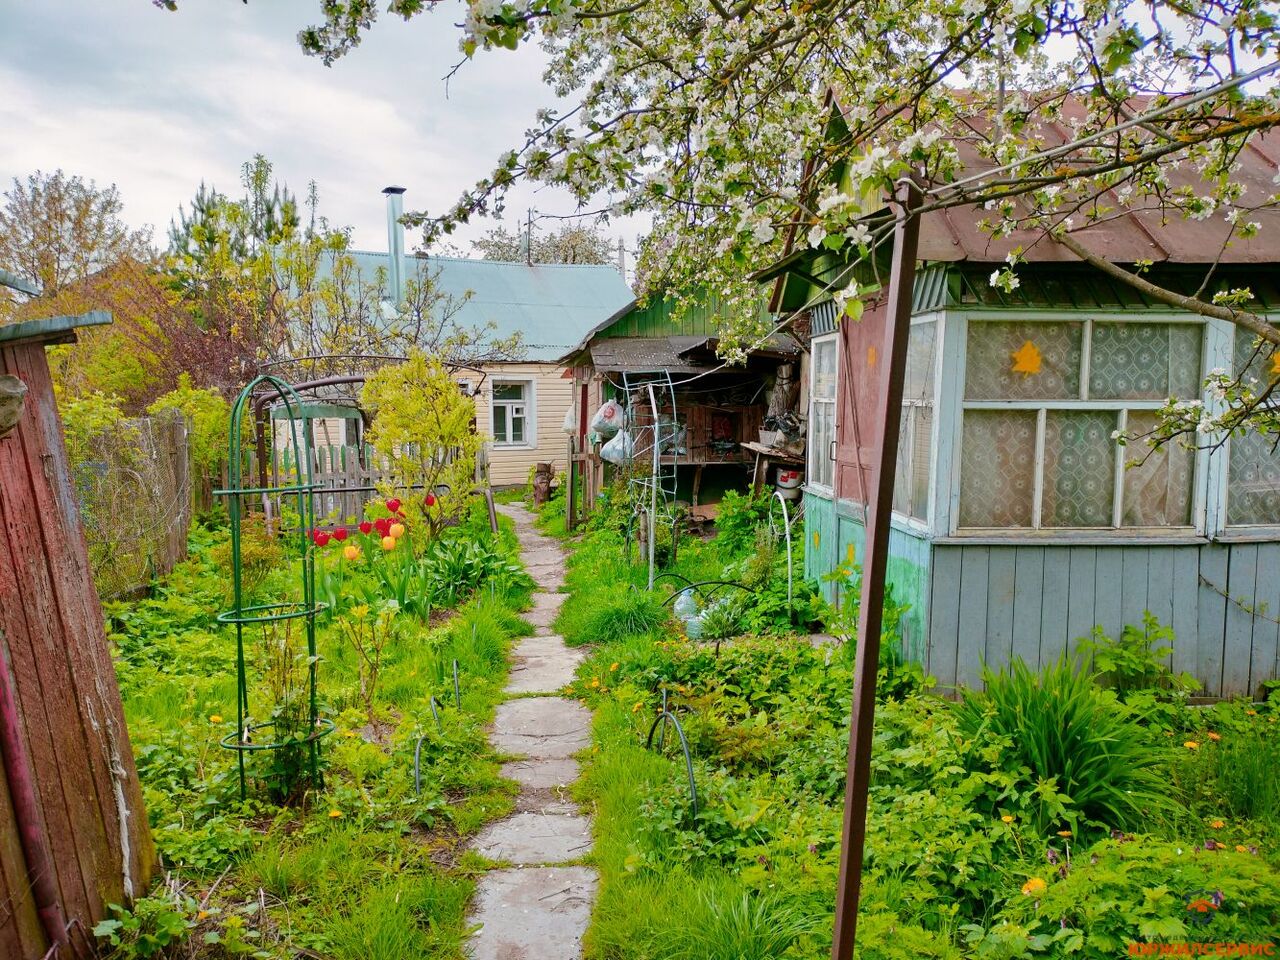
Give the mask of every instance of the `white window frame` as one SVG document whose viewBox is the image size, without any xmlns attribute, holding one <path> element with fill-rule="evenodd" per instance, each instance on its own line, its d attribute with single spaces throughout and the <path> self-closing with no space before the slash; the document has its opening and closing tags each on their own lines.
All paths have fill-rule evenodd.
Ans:
<svg viewBox="0 0 1280 960">
<path fill-rule="evenodd" d="M 836 468 L 834 449 L 838 434 L 837 418 L 840 393 L 840 350 L 839 331 L 812 338 L 810 347 L 809 396 L 807 431 L 806 487 L 827 497 L 833 496 Z M 834 388 L 830 399 L 816 397 L 814 391 L 817 367 L 816 358 L 819 347 L 825 347 L 829 343 L 835 351 L 835 367 Z M 817 404 L 830 405 L 831 436 L 829 442 L 822 444 L 825 449 L 819 450 L 815 448 L 813 430 L 816 421 L 814 411 Z M 825 484 L 816 480 L 815 464 L 820 456 L 830 462 L 831 484 Z"/>
<path fill-rule="evenodd" d="M 945 333 L 944 314 L 935 310 L 911 318 L 910 326 L 934 324 L 933 368 L 931 372 L 931 389 L 926 399 L 903 398 L 902 411 L 912 407 L 912 415 L 907 418 L 907 428 L 900 433 L 899 449 L 905 444 L 906 465 L 905 470 L 906 481 L 909 487 L 915 467 L 915 432 L 919 428 L 918 409 L 927 408 L 932 410 L 930 433 L 928 475 L 925 498 L 925 517 L 918 517 L 892 509 L 892 518 L 902 529 L 925 535 L 931 531 L 935 516 L 935 488 L 937 480 L 940 381 L 942 374 L 942 357 Z"/>
<path fill-rule="evenodd" d="M 488 393 L 489 411 L 489 431 L 494 447 L 501 449 L 532 449 L 537 447 L 536 428 L 537 424 L 536 381 L 528 377 L 503 377 L 491 379 Z M 525 398 L 523 402 L 525 428 L 523 441 L 498 440 L 496 436 L 495 423 L 495 412 L 497 407 L 501 406 L 508 409 L 507 418 L 508 430 L 510 430 L 511 416 L 510 408 L 518 405 L 518 401 L 495 400 L 495 389 L 500 386 L 519 386 L 525 390 Z"/>
<path fill-rule="evenodd" d="M 1049 527 L 1043 525 L 1044 444 L 1048 410 L 1117 411 L 1117 430 L 1125 431 L 1128 410 L 1160 410 L 1166 400 L 1100 400 L 1087 398 L 1090 379 L 1093 328 L 1095 323 L 1188 324 L 1202 328 L 1200 380 L 1209 368 L 1211 345 L 1206 319 L 1183 313 L 1132 312 L 1033 310 L 996 310 L 963 312 L 965 334 L 954 362 L 958 365 L 953 387 L 957 401 L 952 458 L 954 479 L 950 515 L 950 534 L 959 537 L 986 537 L 1002 534 L 1014 537 L 1032 535 L 1078 539 L 1081 535 L 1116 538 L 1205 536 L 1205 488 L 1207 473 L 1207 455 L 1202 449 L 1194 454 L 1190 525 L 1150 527 L 1122 526 L 1125 463 L 1131 454 L 1129 448 L 1115 444 L 1112 525 L 1104 527 Z M 1080 323 L 1082 330 L 1079 398 L 1047 400 L 970 400 L 965 397 L 968 350 L 968 327 L 982 322 L 1019 322 Z M 961 471 L 964 413 L 970 410 L 1024 410 L 1037 412 L 1031 527 L 964 527 L 960 525 Z"/>
</svg>

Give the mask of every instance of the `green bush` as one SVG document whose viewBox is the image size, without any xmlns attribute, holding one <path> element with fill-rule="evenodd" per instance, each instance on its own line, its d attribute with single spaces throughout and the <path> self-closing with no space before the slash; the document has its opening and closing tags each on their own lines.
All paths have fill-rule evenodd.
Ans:
<svg viewBox="0 0 1280 960">
<path fill-rule="evenodd" d="M 1042 829 L 1063 824 L 1076 829 L 1084 823 L 1112 828 L 1131 828 L 1147 820 L 1152 810 L 1169 806 L 1164 780 L 1157 774 L 1158 754 L 1150 748 L 1147 736 L 1110 691 L 1099 689 L 1078 663 L 1062 659 L 1036 675 L 1018 658 L 997 673 L 984 668 L 985 693 L 969 692 L 957 707 L 960 734 L 970 743 L 969 760 L 970 769 L 998 769 L 1015 777 L 1024 791 L 1036 791 L 1034 815 Z"/>
<path fill-rule="evenodd" d="M 1051 955 L 1076 957 L 1086 960 L 1107 960 L 1124 954 L 1130 942 L 1154 941 L 1271 942 L 1280 926 L 1280 884 L 1275 873 L 1258 856 L 1219 849 L 1211 850 L 1141 837 L 1105 840 L 1090 848 L 1089 855 L 1047 867 L 1039 873 L 1041 893 L 1012 895 L 1001 917 L 1023 925 L 1056 942 Z"/>
</svg>

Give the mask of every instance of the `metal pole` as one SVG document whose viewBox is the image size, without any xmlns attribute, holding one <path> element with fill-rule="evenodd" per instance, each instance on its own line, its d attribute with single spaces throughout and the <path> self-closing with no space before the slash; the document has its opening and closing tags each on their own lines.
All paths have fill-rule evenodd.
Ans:
<svg viewBox="0 0 1280 960">
<path fill-rule="evenodd" d="M 872 467 L 873 493 L 867 505 L 866 552 L 863 560 L 860 616 L 857 643 L 845 797 L 832 955 L 833 960 L 853 960 L 865 840 L 876 688 L 893 491 L 919 229 L 919 219 L 912 213 L 921 203 L 921 191 L 913 182 L 903 181 L 894 194 L 901 218 L 895 228 L 885 331 L 881 355 L 886 366 L 878 385 L 878 404 L 875 415 L 880 437 L 879 454 Z"/>
<path fill-rule="evenodd" d="M 648 519 L 648 590 L 652 591 L 654 587 L 655 569 L 655 546 L 657 526 L 656 521 L 657 491 L 660 480 L 660 439 L 658 419 L 658 407 L 652 382 L 647 387 L 653 418 L 652 487 L 650 494 L 651 502 Z"/>
</svg>

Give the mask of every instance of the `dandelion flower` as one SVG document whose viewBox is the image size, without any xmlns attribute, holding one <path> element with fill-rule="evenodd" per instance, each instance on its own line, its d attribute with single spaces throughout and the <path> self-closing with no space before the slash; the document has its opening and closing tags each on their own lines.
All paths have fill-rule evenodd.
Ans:
<svg viewBox="0 0 1280 960">
<path fill-rule="evenodd" d="M 1219 741 L 1222 739 L 1221 735 L 1215 732 L 1211 731 L 1206 734 L 1208 738 L 1212 741 Z"/>
<path fill-rule="evenodd" d="M 335 809 L 331 809 L 328 814 L 331 819 L 335 819 L 342 818 L 343 814 L 341 810 Z"/>
<path fill-rule="evenodd" d="M 1006 814 L 1001 817 L 1002 822 L 1009 824 L 1013 822 L 1015 818 L 1011 815 Z"/>
<path fill-rule="evenodd" d="M 636 702 L 632 709 L 633 713 L 639 712 L 644 706 L 643 702 Z"/>
<path fill-rule="evenodd" d="M 619 669 L 619 663 L 615 662 L 609 666 L 610 673 L 616 671 Z"/>
<path fill-rule="evenodd" d="M 1217 819 L 1210 823 L 1211 828 L 1216 829 L 1220 829 L 1224 828 L 1225 824 L 1223 820 Z"/>
<path fill-rule="evenodd" d="M 1245 853 L 1249 850 L 1244 844 L 1238 844 L 1235 847 L 1236 852 Z"/>
<path fill-rule="evenodd" d="M 1072 836 L 1072 831 L 1069 829 L 1065 829 L 1063 830 L 1057 831 L 1057 835 L 1061 837 L 1068 838 Z"/>
<path fill-rule="evenodd" d="M 1199 745 L 1198 741 L 1189 740 L 1184 742 L 1183 746 L 1189 750 L 1194 750 L 1198 749 Z"/>
<path fill-rule="evenodd" d="M 1022 886 L 1021 891 L 1025 896 L 1038 896 L 1044 893 L 1047 889 L 1047 884 L 1041 877 L 1032 877 Z"/>
<path fill-rule="evenodd" d="M 223 717 L 217 714 L 213 714 L 208 717 L 209 722 L 215 724 L 219 724 L 223 722 Z"/>
</svg>

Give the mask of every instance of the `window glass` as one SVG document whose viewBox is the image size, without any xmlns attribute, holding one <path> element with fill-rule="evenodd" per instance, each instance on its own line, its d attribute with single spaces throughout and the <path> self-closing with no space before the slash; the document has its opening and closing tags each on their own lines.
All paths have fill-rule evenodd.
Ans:
<svg viewBox="0 0 1280 960">
<path fill-rule="evenodd" d="M 495 405 L 493 412 L 494 440 L 499 443 L 508 442 L 507 411 L 506 406 Z"/>
<path fill-rule="evenodd" d="M 1122 522 L 1123 526 L 1191 526 L 1195 453 L 1173 442 L 1154 450 L 1142 440 L 1126 445 L 1124 453 L 1125 459 Z M 1146 435 L 1155 429 L 1159 416 L 1157 411 L 1134 411 L 1128 413 L 1126 432 L 1138 436 Z"/>
<path fill-rule="evenodd" d="M 1080 387 L 1083 323 L 981 321 L 969 324 L 965 397 L 972 400 L 1001 400 L 1078 399 Z"/>
<path fill-rule="evenodd" d="M 893 509 L 898 513 L 924 520 L 928 518 L 928 500 L 934 384 L 936 324 L 929 322 L 912 325 L 909 335 L 899 442 L 896 465 Z"/>
<path fill-rule="evenodd" d="M 834 464 L 831 454 L 835 433 L 835 402 L 837 383 L 838 339 L 833 337 L 813 342 L 811 358 L 811 380 L 807 451 L 808 455 L 807 479 L 809 483 L 829 488 L 833 486 Z"/>
<path fill-rule="evenodd" d="M 1092 399 L 1144 399 L 1161 400 L 1172 396 L 1193 397 L 1200 394 L 1202 329 L 1199 324 L 1121 323 L 1094 323 L 1093 330 L 1089 393 Z"/>
<path fill-rule="evenodd" d="M 1112 525 L 1116 462 L 1115 443 L 1111 435 L 1117 428 L 1117 415 L 1111 411 L 1073 411 L 1051 410 L 1046 413 L 1044 452 L 1041 525 L 1047 527 L 1108 527 Z"/>
<path fill-rule="evenodd" d="M 493 396 L 495 400 L 510 400 L 519 401 L 524 399 L 524 385 L 520 384 L 504 383 L 495 383 L 493 389 Z"/>
<path fill-rule="evenodd" d="M 1029 527 L 1032 523 L 1037 415 L 1034 411 L 972 410 L 964 414 L 962 443 L 960 525 L 967 527 Z"/>
<path fill-rule="evenodd" d="M 1280 436 L 1252 429 L 1231 438 L 1229 448 L 1227 508 L 1227 523 L 1233 525 L 1275 525 L 1280 523 Z M 1280 376 L 1280 352 L 1272 352 L 1267 344 L 1258 349 L 1258 338 L 1245 330 L 1239 328 L 1236 332 L 1235 369 L 1258 382 L 1254 390 L 1261 390 L 1263 385 Z"/>
</svg>

